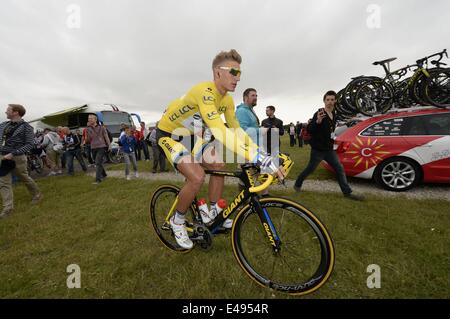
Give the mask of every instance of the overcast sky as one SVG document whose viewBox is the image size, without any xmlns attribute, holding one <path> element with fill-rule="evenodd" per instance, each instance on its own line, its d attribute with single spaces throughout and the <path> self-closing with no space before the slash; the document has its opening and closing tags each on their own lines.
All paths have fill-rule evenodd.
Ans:
<svg viewBox="0 0 450 319">
<path fill-rule="evenodd" d="M 86 103 L 110 103 L 129 106 L 126 110 L 140 113 L 146 122 L 153 122 L 159 119 L 163 110 L 170 101 L 181 96 L 196 83 L 212 79 L 211 63 L 214 56 L 221 50 L 236 49 L 243 56 L 241 80 L 233 96 L 237 106 L 242 100 L 242 93 L 248 86 L 258 89 L 259 102 L 255 110 L 262 120 L 265 116 L 265 105 L 277 106 L 276 115 L 286 122 L 307 120 L 318 107 L 322 106 L 322 95 L 329 89 L 339 90 L 354 76 L 365 74 L 383 75 L 382 68 L 370 65 L 373 61 L 398 56 L 392 67 L 399 68 L 420 58 L 450 47 L 450 0 L 392 0 L 388 1 L 342 0 L 285 1 L 239 0 L 218 1 L 214 0 L 91 0 L 87 1 L 43 0 L 2 0 L 0 15 L 0 102 L 4 110 L 8 103 L 20 103 L 27 107 L 26 119 L 31 120 L 46 114 Z"/>
</svg>

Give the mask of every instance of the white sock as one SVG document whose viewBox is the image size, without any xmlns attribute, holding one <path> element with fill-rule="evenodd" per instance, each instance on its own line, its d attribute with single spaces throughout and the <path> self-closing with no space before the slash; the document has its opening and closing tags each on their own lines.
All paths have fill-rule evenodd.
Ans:
<svg viewBox="0 0 450 319">
<path fill-rule="evenodd" d="M 179 213 L 181 212 L 176 211 L 174 218 L 174 223 L 178 225 L 183 225 L 185 222 L 186 221 L 185 214 Z"/>
</svg>

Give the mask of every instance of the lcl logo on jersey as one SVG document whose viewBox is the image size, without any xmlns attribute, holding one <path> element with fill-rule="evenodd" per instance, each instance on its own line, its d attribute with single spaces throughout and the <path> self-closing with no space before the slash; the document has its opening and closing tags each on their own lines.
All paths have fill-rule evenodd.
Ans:
<svg viewBox="0 0 450 319">
<path fill-rule="evenodd" d="M 220 106 L 222 107 L 218 107 L 220 108 L 218 109 L 220 113 L 225 113 L 226 111 L 226 106 Z"/>
<path fill-rule="evenodd" d="M 212 112 L 207 114 L 208 119 L 211 120 L 218 118 L 219 116 L 218 112 L 214 111 Z"/>
<path fill-rule="evenodd" d="M 213 104 L 215 102 L 215 98 L 212 96 L 203 96 L 203 100 L 205 104 Z"/>
</svg>

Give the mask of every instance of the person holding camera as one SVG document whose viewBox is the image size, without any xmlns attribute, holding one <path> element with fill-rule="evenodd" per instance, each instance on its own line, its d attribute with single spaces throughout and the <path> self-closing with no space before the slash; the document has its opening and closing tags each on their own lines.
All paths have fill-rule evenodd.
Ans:
<svg viewBox="0 0 450 319">
<path fill-rule="evenodd" d="M 322 160 L 324 160 L 335 170 L 341 190 L 345 197 L 354 200 L 363 200 L 362 196 L 352 194 L 352 190 L 349 185 L 342 165 L 339 160 L 337 155 L 333 148 L 335 139 L 336 117 L 335 105 L 337 100 L 337 94 L 333 91 L 328 91 L 325 95 L 323 99 L 325 107 L 318 110 L 314 115 L 312 120 L 307 128 L 311 135 L 310 146 L 311 144 L 311 153 L 309 162 L 306 168 L 298 177 L 294 185 L 294 189 L 296 192 L 300 192 L 304 180 L 312 173 L 313 173 Z"/>
</svg>

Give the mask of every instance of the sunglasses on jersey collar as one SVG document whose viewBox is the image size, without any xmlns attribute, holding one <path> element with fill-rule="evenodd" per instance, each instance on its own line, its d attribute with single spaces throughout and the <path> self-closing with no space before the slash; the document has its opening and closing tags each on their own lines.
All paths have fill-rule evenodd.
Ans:
<svg viewBox="0 0 450 319">
<path fill-rule="evenodd" d="M 234 76 L 240 76 L 241 74 L 241 70 L 237 68 L 221 66 L 218 68 L 224 70 L 229 70 L 229 73 L 233 75 Z"/>
</svg>

